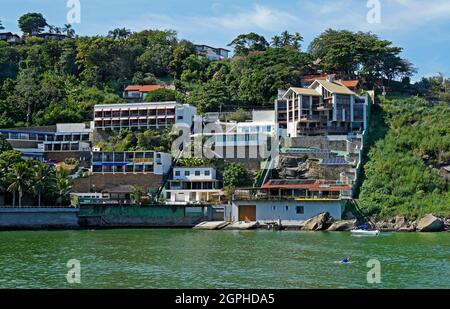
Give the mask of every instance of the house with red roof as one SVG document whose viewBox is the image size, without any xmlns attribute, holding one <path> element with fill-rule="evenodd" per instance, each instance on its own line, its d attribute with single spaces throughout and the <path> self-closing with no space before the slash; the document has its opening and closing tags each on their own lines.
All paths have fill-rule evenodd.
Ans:
<svg viewBox="0 0 450 309">
<path fill-rule="evenodd" d="M 130 85 L 125 88 L 125 89 L 123 93 L 123 98 L 128 101 L 137 102 L 143 102 L 147 93 L 163 88 L 163 86 L 159 85 Z"/>
<path fill-rule="evenodd" d="M 234 191 L 231 213 L 231 221 L 257 221 L 261 223 L 276 222 L 279 220 L 286 221 L 300 221 L 307 220 L 321 213 L 327 212 L 336 220 L 340 220 L 346 204 L 351 197 L 351 186 L 337 181 L 318 179 L 271 179 L 261 187 L 257 188 L 241 188 Z"/>
</svg>

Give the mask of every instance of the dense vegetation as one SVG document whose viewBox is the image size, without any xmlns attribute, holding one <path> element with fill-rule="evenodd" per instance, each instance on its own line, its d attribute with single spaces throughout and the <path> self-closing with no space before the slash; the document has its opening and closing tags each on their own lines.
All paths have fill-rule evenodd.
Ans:
<svg viewBox="0 0 450 309">
<path fill-rule="evenodd" d="M 398 214 L 402 214 L 413 218 L 428 213 L 450 215 L 450 198 L 449 185 L 444 178 L 438 175 L 439 168 L 450 165 L 450 106 L 445 103 L 438 104 L 431 106 L 423 99 L 412 97 L 407 99 L 400 99 L 382 100 L 381 109 L 387 130 L 386 135 L 373 146 L 369 154 L 369 161 L 365 166 L 366 179 L 363 184 L 360 197 L 360 202 L 364 210 L 377 217 L 387 217 Z M 381 121 L 374 129 L 383 130 Z"/>
<path fill-rule="evenodd" d="M 409 63 L 400 57 L 401 48 L 393 46 L 391 42 L 380 39 L 369 33 L 327 30 L 316 38 L 305 52 L 301 50 L 302 37 L 299 33 L 291 34 L 286 31 L 273 37 L 269 43 L 264 37 L 254 33 L 240 35 L 229 44 L 235 51 L 235 56 L 226 61 L 213 61 L 197 57 L 195 47 L 191 42 L 178 38 L 175 31 L 147 30 L 135 33 L 125 29 L 114 29 L 107 36 L 81 37 L 75 35 L 69 24 L 61 28 L 49 25 L 41 14 L 31 13 L 20 17 L 19 25 L 24 35 L 24 44 L 14 45 L 0 41 L 0 127 L 31 125 L 47 125 L 59 122 L 76 122 L 90 119 L 93 104 L 120 102 L 123 89 L 127 84 L 175 84 L 176 91 L 162 90 L 149 96 L 148 100 L 178 100 L 196 105 L 200 111 L 234 110 L 236 106 L 249 107 L 272 105 L 278 89 L 299 85 L 302 75 L 320 72 L 337 73 L 343 77 L 361 78 L 370 88 L 379 81 L 407 78 L 415 71 Z M 49 40 L 37 37 L 45 28 L 54 33 L 65 33 L 69 38 L 61 41 Z M 425 83 L 421 89 L 425 94 L 431 86 Z"/>
<path fill-rule="evenodd" d="M 26 205 L 68 205 L 70 198 L 71 183 L 66 170 L 61 168 L 56 168 L 34 160 L 22 159 L 20 151 L 8 150 L 0 153 L 0 191 L 8 204 L 15 206 L 22 206 L 24 198 L 27 196 Z"/>
</svg>

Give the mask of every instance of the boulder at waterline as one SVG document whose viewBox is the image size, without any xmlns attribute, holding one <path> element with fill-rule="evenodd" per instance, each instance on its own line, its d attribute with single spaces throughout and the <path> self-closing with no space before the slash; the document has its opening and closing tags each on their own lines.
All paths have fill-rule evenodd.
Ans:
<svg viewBox="0 0 450 309">
<path fill-rule="evenodd" d="M 341 221 L 337 221 L 332 224 L 327 230 L 328 231 L 348 231 L 353 229 L 354 227 L 355 229 L 356 220 L 345 220 Z"/>
<path fill-rule="evenodd" d="M 324 230 L 326 227 L 326 223 L 329 219 L 330 216 L 328 212 L 326 212 L 318 215 L 307 220 L 303 226 L 303 230 L 310 231 L 315 231 Z"/>
<path fill-rule="evenodd" d="M 417 230 L 421 231 L 422 232 L 436 232 L 443 231 L 444 229 L 444 223 L 442 219 L 438 218 L 431 214 L 428 214 L 418 222 Z"/>
</svg>

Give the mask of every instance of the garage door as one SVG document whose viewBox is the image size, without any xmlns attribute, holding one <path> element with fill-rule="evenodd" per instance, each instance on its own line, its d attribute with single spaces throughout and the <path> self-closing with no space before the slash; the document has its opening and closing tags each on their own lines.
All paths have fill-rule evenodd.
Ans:
<svg viewBox="0 0 450 309">
<path fill-rule="evenodd" d="M 256 206 L 254 205 L 248 205 L 244 206 L 239 206 L 239 221 L 256 221 Z"/>
</svg>

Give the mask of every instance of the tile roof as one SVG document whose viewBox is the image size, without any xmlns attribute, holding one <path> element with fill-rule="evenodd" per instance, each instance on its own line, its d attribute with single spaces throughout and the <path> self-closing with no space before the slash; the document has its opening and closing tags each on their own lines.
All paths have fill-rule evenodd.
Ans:
<svg viewBox="0 0 450 309">
<path fill-rule="evenodd" d="M 160 85 L 130 85 L 125 88 L 125 91 L 132 91 L 149 92 L 154 91 L 162 88 L 162 86 Z"/>
<path fill-rule="evenodd" d="M 358 80 L 340 80 L 339 82 L 343 85 L 350 88 L 350 87 L 354 88 L 358 86 L 359 82 Z"/>
</svg>

